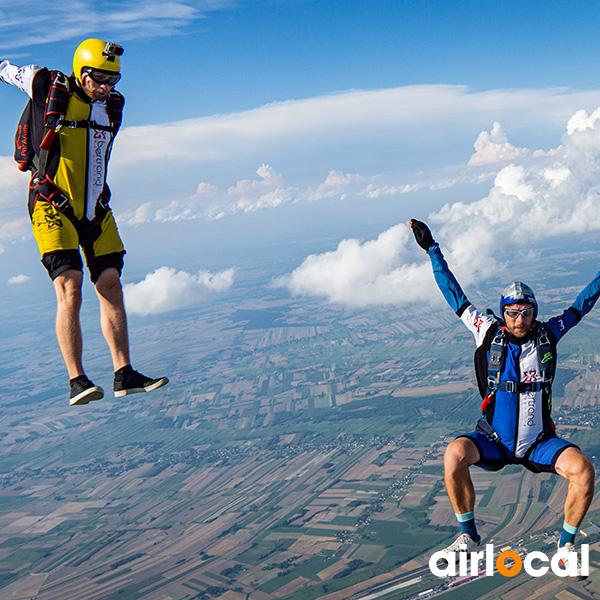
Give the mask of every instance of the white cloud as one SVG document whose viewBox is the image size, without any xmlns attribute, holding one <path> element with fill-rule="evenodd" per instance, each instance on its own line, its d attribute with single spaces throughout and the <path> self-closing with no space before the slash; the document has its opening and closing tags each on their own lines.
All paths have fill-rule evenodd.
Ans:
<svg viewBox="0 0 600 600">
<path fill-rule="evenodd" d="M 0 254 L 4 254 L 6 245 L 31 238 L 31 227 L 29 219 L 25 216 L 28 189 L 29 175 L 19 171 L 15 162 L 12 157 L 0 156 L 0 207 L 2 214 L 0 221 Z"/>
<path fill-rule="evenodd" d="M 116 164 L 174 161 L 213 163 L 270 154 L 274 151 L 299 152 L 308 150 L 313 158 L 315 152 L 334 146 L 339 156 L 354 148 L 364 150 L 364 143 L 377 141 L 383 152 L 394 146 L 409 147 L 430 143 L 432 149 L 446 136 L 449 140 L 458 132 L 469 131 L 479 123 L 489 121 L 492 114 L 499 121 L 510 121 L 513 128 L 535 130 L 541 127 L 560 126 L 581 106 L 597 106 L 600 101 L 600 91 L 573 92 L 561 87 L 538 90 L 495 90 L 484 92 L 472 92 L 465 86 L 437 85 L 423 85 L 374 90 L 354 90 L 306 99 L 275 102 L 249 111 L 190 119 L 178 122 L 124 128 L 115 147 Z"/>
<path fill-rule="evenodd" d="M 5 10 L 1 10 L 4 3 L 0 3 L 0 50 L 19 48 L 33 45 L 85 38 L 95 35 L 105 35 L 105 31 L 112 31 L 121 40 L 153 36 L 172 35 L 196 20 L 203 17 L 203 13 L 233 5 L 228 0 L 182 1 L 172 1 L 148 0 L 141 2 L 134 0 L 123 0 L 117 3 L 103 2 L 99 0 L 59 0 L 45 4 L 41 12 L 38 0 L 22 0 L 17 8 L 13 1 Z M 35 14 L 37 18 L 30 18 Z"/>
<path fill-rule="evenodd" d="M 567 125 L 567 134 L 571 135 L 576 132 L 581 132 L 594 129 L 598 120 L 600 119 L 600 108 L 589 114 L 584 110 L 578 110 L 570 119 Z"/>
<path fill-rule="evenodd" d="M 0 240 L 7 242 L 14 242 L 20 240 L 28 239 L 31 235 L 31 228 L 29 219 L 23 217 L 10 220 L 0 225 Z"/>
<path fill-rule="evenodd" d="M 358 307 L 374 304 L 394 304 L 418 300 L 425 296 L 430 297 L 434 289 L 429 265 L 409 261 L 413 250 L 409 246 L 409 229 L 403 225 L 397 225 L 379 235 L 377 239 L 363 243 L 355 239 L 343 240 L 334 251 L 318 255 L 311 255 L 292 273 L 277 280 L 274 285 L 287 288 L 295 295 L 312 295 L 325 298 L 332 302 Z"/>
<path fill-rule="evenodd" d="M 171 201 L 166 207 L 158 207 L 148 201 L 135 209 L 118 214 L 121 224 L 139 225 L 144 223 L 195 219 L 200 218 L 217 219 L 243 212 L 247 213 L 304 201 L 315 201 L 333 198 L 364 197 L 370 199 L 407 194 L 422 190 L 440 190 L 464 183 L 472 184 L 495 178 L 499 164 L 505 164 L 511 159 L 520 159 L 530 165 L 544 164 L 561 153 L 562 147 L 548 151 L 517 148 L 508 141 L 500 123 L 494 122 L 491 132 L 481 131 L 475 143 L 476 153 L 472 155 L 468 164 L 434 170 L 430 172 L 419 172 L 401 183 L 391 184 L 380 184 L 381 176 L 365 176 L 331 169 L 324 181 L 302 187 L 286 185 L 283 175 L 264 162 L 256 172 L 259 179 L 243 179 L 223 192 L 216 184 L 205 182 L 198 184 L 195 194 L 188 199 Z"/>
<path fill-rule="evenodd" d="M 283 176 L 275 171 L 272 167 L 263 163 L 256 172 L 259 179 L 243 179 L 223 192 L 218 186 L 205 182 L 199 184 L 195 194 L 186 201 L 175 200 L 163 208 L 156 208 L 152 203 L 145 203 L 133 211 L 127 211 L 118 215 L 119 223 L 137 225 L 154 221 L 163 222 L 167 221 L 188 220 L 199 218 L 218 219 L 240 213 L 247 213 L 272 208 L 276 208 L 290 203 L 302 201 L 314 201 L 336 197 L 345 198 L 350 192 L 359 192 L 366 179 L 358 175 L 344 173 L 337 171 L 330 171 L 325 180 L 314 188 L 310 186 L 303 189 L 286 185 Z"/>
<path fill-rule="evenodd" d="M 7 207 L 19 205 L 20 208 L 25 204 L 27 196 L 29 177 L 30 173 L 23 173 L 18 169 L 17 164 L 12 157 L 4 156 L 0 156 L 0 205 L 5 211 Z"/>
<path fill-rule="evenodd" d="M 352 192 L 360 192 L 369 178 L 356 174 L 349 174 L 334 170 L 330 170 L 324 182 L 318 185 L 315 189 L 309 188 L 304 195 L 307 200 L 316 201 L 328 198 L 338 197 L 344 199 Z"/>
<path fill-rule="evenodd" d="M 530 154 L 530 150 L 523 148 L 517 148 L 508 142 L 500 123 L 494 122 L 491 132 L 484 131 L 480 133 L 474 144 L 476 152 L 471 157 L 469 161 L 469 165 L 484 165 L 513 160 Z"/>
<path fill-rule="evenodd" d="M 10 285 L 13 285 L 22 284 L 30 280 L 30 277 L 26 275 L 22 274 L 8 278 L 10 279 L 6 282 Z"/>
<path fill-rule="evenodd" d="M 432 222 L 441 224 L 448 237 L 452 237 L 449 231 L 459 225 L 467 234 L 471 223 L 482 224 L 492 232 L 492 239 L 504 238 L 536 240 L 550 236 L 577 234 L 600 229 L 600 121 L 596 114 L 600 115 L 600 110 L 588 117 L 579 111 L 569 122 L 560 150 L 553 158 L 551 164 L 537 165 L 512 164 L 501 170 L 496 176 L 494 185 L 486 198 L 470 204 L 457 203 L 443 207 L 437 214 L 432 216 Z M 584 120 L 587 124 L 580 126 Z"/>
<path fill-rule="evenodd" d="M 125 224 L 169 219 L 220 218 L 242 211 L 248 212 L 306 199 L 327 197 L 327 186 L 336 185 L 336 174 L 363 176 L 365 181 L 338 182 L 340 195 L 363 194 L 370 199 L 424 189 L 438 189 L 494 176 L 498 163 L 466 165 L 476 133 L 495 121 L 507 124 L 513 134 L 532 141 L 531 148 L 544 148 L 549 140 L 558 139 L 568 118 L 582 107 L 600 105 L 600 91 L 574 92 L 566 89 L 470 91 L 466 86 L 425 85 L 376 90 L 352 90 L 313 98 L 276 102 L 238 113 L 214 115 L 177 122 L 122 128 L 111 159 L 110 184 L 116 193 L 113 205 Z M 480 137 L 479 158 L 505 145 L 493 129 Z M 273 166 L 284 179 L 239 177 L 262 164 Z M 548 150 L 528 150 L 513 147 L 511 156 L 520 151 L 530 160 L 542 159 Z M 323 174 L 332 173 L 325 185 Z M 143 197 L 144 207 L 140 208 L 138 199 Z M 199 179 L 198 173 L 212 173 Z"/>
<path fill-rule="evenodd" d="M 141 315 L 157 314 L 176 310 L 190 306 L 207 299 L 211 294 L 225 292 L 232 286 L 234 279 L 234 269 L 230 269 L 213 274 L 209 272 L 200 270 L 197 274 L 191 274 L 184 271 L 177 271 L 173 268 L 162 267 L 150 273 L 140 283 L 131 283 L 124 286 L 125 299 L 128 312 Z"/>
<path fill-rule="evenodd" d="M 508 165 L 498 172 L 488 196 L 472 203 L 458 202 L 447 205 L 429 217 L 434 237 L 440 241 L 451 268 L 463 285 L 498 274 L 502 262 L 510 257 L 506 248 L 526 250 L 540 239 L 600 231 L 600 110 L 589 115 L 581 110 L 569 122 L 561 146 L 556 153 L 542 164 L 528 161 Z M 396 225 L 382 234 L 375 240 L 361 244 L 356 240 L 343 240 L 336 251 L 309 257 L 293 272 L 277 282 L 296 295 L 312 295 L 350 306 L 364 306 L 370 304 L 401 304 L 431 300 L 433 279 L 428 261 L 411 259 L 410 253 L 415 244 L 406 225 Z M 508 144 L 496 127 L 495 143 Z M 516 153 L 521 159 L 526 153 Z"/>
</svg>

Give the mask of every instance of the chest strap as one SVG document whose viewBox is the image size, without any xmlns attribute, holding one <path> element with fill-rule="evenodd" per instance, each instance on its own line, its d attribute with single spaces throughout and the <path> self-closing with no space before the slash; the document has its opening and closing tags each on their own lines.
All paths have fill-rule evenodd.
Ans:
<svg viewBox="0 0 600 600">
<path fill-rule="evenodd" d="M 517 393 L 536 392 L 551 388 L 551 381 L 526 382 L 504 381 L 494 383 L 494 390 L 512 393 Z"/>
<path fill-rule="evenodd" d="M 55 130 L 58 132 L 62 127 L 73 128 L 82 128 L 93 129 L 115 133 L 119 127 L 113 126 L 100 124 L 93 120 L 74 120 L 60 119 L 57 124 Z"/>
<path fill-rule="evenodd" d="M 531 382 L 509 381 L 500 381 L 504 370 L 507 347 L 506 334 L 502 326 L 498 324 L 490 345 L 488 360 L 488 385 L 487 389 L 488 393 L 498 391 L 503 391 L 511 393 L 519 393 L 534 392 L 551 389 L 555 371 L 555 352 L 545 327 L 542 323 L 536 322 L 534 325 L 536 329 L 536 346 L 540 367 L 541 381 Z"/>
</svg>

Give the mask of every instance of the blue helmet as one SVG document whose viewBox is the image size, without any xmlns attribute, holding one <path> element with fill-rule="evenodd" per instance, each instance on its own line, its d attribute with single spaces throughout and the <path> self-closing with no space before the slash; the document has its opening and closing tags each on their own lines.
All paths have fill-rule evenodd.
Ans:
<svg viewBox="0 0 600 600">
<path fill-rule="evenodd" d="M 509 304 L 521 302 L 532 304 L 534 308 L 534 319 L 537 317 L 538 307 L 536 299 L 533 290 L 525 284 L 519 281 L 514 281 L 502 291 L 500 302 L 500 312 L 503 314 L 504 307 Z"/>
</svg>

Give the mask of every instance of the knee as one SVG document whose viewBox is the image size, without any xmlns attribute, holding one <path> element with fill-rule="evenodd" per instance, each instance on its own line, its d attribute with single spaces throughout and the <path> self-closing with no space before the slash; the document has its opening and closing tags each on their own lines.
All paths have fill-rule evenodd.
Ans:
<svg viewBox="0 0 600 600">
<path fill-rule="evenodd" d="M 565 471 L 565 477 L 571 482 L 575 482 L 584 487 L 593 489 L 595 482 L 595 470 L 589 458 L 583 452 L 575 450 L 572 452 L 564 452 L 563 468 Z"/>
<path fill-rule="evenodd" d="M 444 468 L 445 472 L 450 474 L 458 470 L 464 469 L 470 467 L 470 462 L 468 459 L 468 450 L 464 441 L 464 438 L 459 438 L 450 443 L 446 449 L 444 457 Z"/>
<path fill-rule="evenodd" d="M 122 287 L 119 273 L 115 268 L 110 268 L 103 271 L 100 275 L 95 285 L 98 294 L 103 297 L 109 300 L 114 300 L 122 297 Z"/>
<path fill-rule="evenodd" d="M 82 300 L 81 288 L 82 282 L 82 274 L 76 271 L 69 271 L 58 276 L 54 281 L 54 285 L 56 293 L 58 306 L 62 308 L 79 310 Z"/>
</svg>

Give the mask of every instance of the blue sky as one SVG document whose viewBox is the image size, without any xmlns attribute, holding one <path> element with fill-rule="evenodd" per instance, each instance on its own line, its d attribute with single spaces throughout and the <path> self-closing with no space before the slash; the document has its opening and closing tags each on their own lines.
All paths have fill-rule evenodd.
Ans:
<svg viewBox="0 0 600 600">
<path fill-rule="evenodd" d="M 122 91 L 127 98 L 124 126 L 115 145 L 109 173 L 114 209 L 129 251 L 125 281 L 135 285 L 161 267 L 184 274 L 190 286 L 205 287 L 218 275 L 218 293 L 227 293 L 223 283 L 245 259 L 244 244 L 281 244 L 330 237 L 328 244 L 308 248 L 293 272 L 272 274 L 276 282 L 292 293 L 312 295 L 340 303 L 387 301 L 420 301 L 432 292 L 427 266 L 415 252 L 403 222 L 414 215 L 433 222 L 460 274 L 469 282 L 502 268 L 493 242 L 485 252 L 473 241 L 481 230 L 494 239 L 519 231 L 518 244 L 535 248 L 539 235 L 511 222 L 530 222 L 541 211 L 547 221 L 545 237 L 596 232 L 595 204 L 597 132 L 594 111 L 600 104 L 600 89 L 595 67 L 600 7 L 593 2 L 491 1 L 338 2 L 301 0 L 174 2 L 43 2 L 0 2 L 0 57 L 20 65 L 32 62 L 69 71 L 73 50 L 81 40 L 92 35 L 124 45 Z M 37 263 L 24 209 L 26 179 L 17 174 L 10 158 L 15 125 L 26 98 L 5 84 L 0 89 L 0 205 L 4 211 L 0 227 L 0 281 L 24 288 L 45 276 Z M 422 295 L 405 294 L 406 282 L 418 282 Z M 471 229 L 457 233 L 456 220 L 468 218 Z M 160 286 L 170 286 L 172 271 L 161 271 Z M 332 286 L 332 274 L 347 274 Z"/>
</svg>

